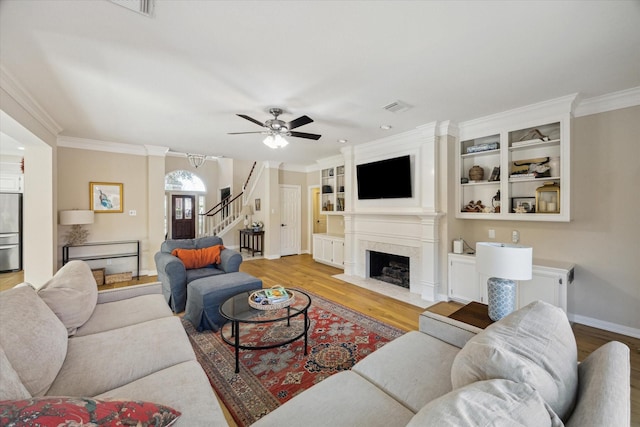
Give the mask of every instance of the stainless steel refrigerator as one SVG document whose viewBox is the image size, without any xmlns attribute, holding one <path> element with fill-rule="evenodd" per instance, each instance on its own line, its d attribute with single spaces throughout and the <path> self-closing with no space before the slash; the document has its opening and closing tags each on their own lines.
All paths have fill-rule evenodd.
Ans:
<svg viewBox="0 0 640 427">
<path fill-rule="evenodd" d="M 22 194 L 16 193 L 0 193 L 0 272 L 18 271 L 22 269 Z"/>
</svg>

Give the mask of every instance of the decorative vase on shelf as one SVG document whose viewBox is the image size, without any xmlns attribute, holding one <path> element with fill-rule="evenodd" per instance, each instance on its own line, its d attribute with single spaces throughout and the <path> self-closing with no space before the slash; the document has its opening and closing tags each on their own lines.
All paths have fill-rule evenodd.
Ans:
<svg viewBox="0 0 640 427">
<path fill-rule="evenodd" d="M 478 165 L 474 165 L 469 171 L 469 179 L 471 180 L 478 181 L 483 179 L 484 177 L 484 169 Z"/>
</svg>

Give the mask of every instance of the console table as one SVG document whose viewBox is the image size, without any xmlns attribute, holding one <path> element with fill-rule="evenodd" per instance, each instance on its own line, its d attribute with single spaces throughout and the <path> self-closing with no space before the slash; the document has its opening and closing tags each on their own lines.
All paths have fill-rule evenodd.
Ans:
<svg viewBox="0 0 640 427">
<path fill-rule="evenodd" d="M 136 278 L 139 279 L 140 273 L 140 240 L 128 240 L 126 241 L 100 242 L 92 242 L 76 245 L 65 245 L 62 247 L 63 265 L 72 260 L 80 260 L 87 261 L 135 257 L 137 262 Z M 112 246 L 110 245 L 123 247 L 120 251 L 96 254 L 92 255 L 70 255 L 70 248 L 80 248 L 106 246 Z M 135 252 L 128 249 L 127 244 L 132 249 L 134 244 L 136 248 Z"/>
<path fill-rule="evenodd" d="M 254 229 L 239 229 L 240 251 L 241 253 L 242 249 L 247 249 L 253 257 L 257 253 L 263 254 L 264 234 L 264 230 L 256 231 L 252 230 Z"/>
</svg>

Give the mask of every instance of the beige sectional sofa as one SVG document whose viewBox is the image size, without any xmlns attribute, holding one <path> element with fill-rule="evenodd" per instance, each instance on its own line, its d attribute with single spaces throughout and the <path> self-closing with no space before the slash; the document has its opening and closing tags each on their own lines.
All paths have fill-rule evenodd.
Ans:
<svg viewBox="0 0 640 427">
<path fill-rule="evenodd" d="M 578 364 L 575 340 L 566 316 L 560 309 L 539 300 L 515 312 L 484 330 L 429 312 L 423 313 L 420 318 L 420 331 L 409 332 L 366 357 L 349 371 L 334 375 L 300 394 L 255 423 L 254 427 L 313 426 L 427 426 L 431 427 L 450 426 L 515 426 L 624 427 L 630 425 L 630 364 L 628 347 L 618 342 L 610 342 L 590 354 L 583 363 Z"/>
<path fill-rule="evenodd" d="M 90 268 L 83 261 L 72 261 L 61 269 L 50 281 L 37 291 L 32 286 L 24 285 L 0 293 L 0 400 L 17 400 L 45 396 L 81 396 L 99 399 L 125 399 L 146 401 L 168 406 L 182 413 L 174 425 L 188 427 L 227 425 L 223 412 L 204 372 L 198 362 L 179 318 L 173 315 L 163 296 L 160 284 L 143 285 L 98 292 Z"/>
</svg>

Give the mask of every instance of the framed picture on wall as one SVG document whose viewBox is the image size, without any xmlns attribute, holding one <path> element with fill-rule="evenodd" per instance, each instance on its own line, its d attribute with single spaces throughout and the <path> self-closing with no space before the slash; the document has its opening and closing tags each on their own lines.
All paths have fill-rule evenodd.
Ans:
<svg viewBox="0 0 640 427">
<path fill-rule="evenodd" d="M 260 211 L 261 209 L 261 199 L 257 198 L 255 200 L 255 209 L 256 211 Z"/>
<path fill-rule="evenodd" d="M 117 183 L 95 182 L 90 182 L 90 209 L 97 213 L 123 213 L 123 183 Z"/>
</svg>

